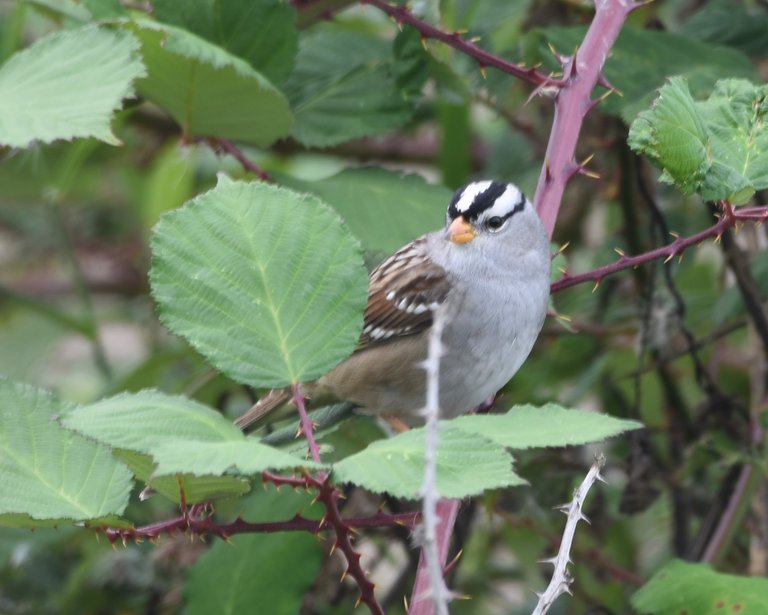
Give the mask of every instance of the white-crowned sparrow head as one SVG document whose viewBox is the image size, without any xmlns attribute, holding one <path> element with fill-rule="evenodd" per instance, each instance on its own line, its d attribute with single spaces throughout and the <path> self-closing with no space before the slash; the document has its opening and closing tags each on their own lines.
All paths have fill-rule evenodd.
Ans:
<svg viewBox="0 0 768 615">
<path fill-rule="evenodd" d="M 411 424 L 419 421 L 419 411 L 425 404 L 425 371 L 421 365 L 426 357 L 430 329 L 435 312 L 441 312 L 444 327 L 442 335 L 443 354 L 440 360 L 440 409 L 442 418 L 451 418 L 471 410 L 505 385 L 527 358 L 546 317 L 549 293 L 550 255 L 547 234 L 530 201 L 512 184 L 493 181 L 473 182 L 457 191 L 449 204 L 445 228 L 420 237 L 400 249 L 372 272 L 362 334 L 356 352 L 326 375 L 302 387 L 311 399 L 346 400 L 360 404 L 365 412 L 400 418 Z M 273 390 L 236 421 L 242 429 L 291 397 L 288 390 Z"/>
</svg>

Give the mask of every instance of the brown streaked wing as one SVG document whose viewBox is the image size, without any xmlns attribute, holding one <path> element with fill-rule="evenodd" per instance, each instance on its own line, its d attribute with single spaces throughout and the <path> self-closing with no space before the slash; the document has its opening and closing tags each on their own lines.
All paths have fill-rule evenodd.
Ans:
<svg viewBox="0 0 768 615">
<path fill-rule="evenodd" d="M 368 301 L 364 316 L 364 328 L 359 341 L 358 351 L 373 344 L 387 341 L 397 337 L 413 335 L 427 329 L 432 324 L 432 311 L 445 300 L 450 287 L 445 270 L 425 256 L 425 238 L 420 238 L 397 251 L 373 271 L 370 277 Z"/>
</svg>

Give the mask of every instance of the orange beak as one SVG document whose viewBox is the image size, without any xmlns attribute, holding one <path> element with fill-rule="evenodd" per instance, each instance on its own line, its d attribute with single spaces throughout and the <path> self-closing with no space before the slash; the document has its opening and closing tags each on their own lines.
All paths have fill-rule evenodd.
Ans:
<svg viewBox="0 0 768 615">
<path fill-rule="evenodd" d="M 453 242 L 458 244 L 462 244 L 470 242 L 475 238 L 476 232 L 473 226 L 462 217 L 464 216 L 459 216 L 452 221 L 448 228 L 448 239 Z"/>
</svg>

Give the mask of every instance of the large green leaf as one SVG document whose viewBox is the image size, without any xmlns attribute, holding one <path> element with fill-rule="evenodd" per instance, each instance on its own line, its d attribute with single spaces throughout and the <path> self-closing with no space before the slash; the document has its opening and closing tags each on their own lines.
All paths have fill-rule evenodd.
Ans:
<svg viewBox="0 0 768 615">
<path fill-rule="evenodd" d="M 517 476 L 512 469 L 513 459 L 502 446 L 476 434 L 446 426 L 440 432 L 437 466 L 437 490 L 442 497 L 460 498 L 479 494 L 488 489 L 525 484 L 524 480 Z M 423 482 L 425 433 L 421 427 L 402 433 L 394 437 L 375 442 L 362 451 L 348 457 L 333 466 L 333 478 L 338 483 L 350 482 L 375 492 L 385 492 L 396 497 L 417 499 Z"/>
<path fill-rule="evenodd" d="M 734 47 L 750 55 L 763 56 L 768 55 L 768 13 L 763 6 L 732 0 L 711 0 L 699 6 L 698 10 L 682 24 L 681 33 L 713 44 Z"/>
<path fill-rule="evenodd" d="M 57 415 L 72 408 L 45 391 L 26 385 L 0 379 L 0 524 L 35 527 L 42 519 L 48 522 L 96 520 L 114 515 L 120 515 L 126 507 L 132 485 L 131 474 L 125 466 L 111 455 L 107 448 L 61 428 L 54 420 Z"/>
<path fill-rule="evenodd" d="M 141 41 L 148 77 L 136 83 L 140 93 L 163 108 L 179 123 L 186 134 L 231 138 L 264 146 L 289 133 L 292 119 L 286 98 L 269 81 L 244 60 L 209 42 L 185 30 L 173 26 L 147 21 L 142 21 L 130 26 Z"/>
<path fill-rule="evenodd" d="M 261 387 L 279 386 L 315 378 L 325 373 L 354 350 L 362 325 L 362 314 L 367 298 L 367 276 L 358 242 L 350 235 L 337 215 L 318 199 L 260 183 L 232 182 L 224 177 L 216 188 L 194 199 L 179 210 L 167 214 L 157 226 L 152 240 L 153 264 L 151 274 L 153 294 L 159 305 L 161 320 L 174 332 L 185 337 L 219 369 L 237 381 Z"/>
<path fill-rule="evenodd" d="M 61 420 L 65 426 L 115 449 L 124 449 L 150 455 L 157 464 L 152 476 L 187 474 L 198 476 L 220 476 L 225 474 L 254 475 L 268 469 L 281 469 L 299 467 L 314 467 L 313 463 L 261 443 L 254 438 L 246 438 L 242 432 L 219 413 L 192 400 L 149 390 L 133 394 L 123 394 L 71 410 Z"/>
<path fill-rule="evenodd" d="M 278 0 L 153 0 L 154 16 L 161 21 L 183 28 L 227 50 L 234 55 L 248 61 L 253 68 L 275 83 L 283 81 L 291 73 L 298 46 L 298 33 L 295 26 L 295 10 L 289 3 Z"/>
<path fill-rule="evenodd" d="M 444 187 L 427 183 L 418 175 L 392 172 L 376 168 L 346 169 L 331 177 L 317 181 L 303 181 L 287 177 L 280 177 L 283 183 L 296 190 L 309 192 L 319 197 L 339 212 L 348 224 L 352 231 L 369 251 L 390 253 L 417 236 L 443 227 L 451 192 Z"/>
<path fill-rule="evenodd" d="M 234 536 L 227 542 L 219 541 L 199 559 L 189 571 L 184 589 L 187 615 L 251 615 L 255 613 L 274 615 L 294 615 L 299 612 L 305 594 L 314 581 L 324 554 L 322 546 L 315 537 L 305 532 L 285 532 L 270 534 L 255 534 Z M 243 517 L 252 522 L 282 521 L 291 518 L 298 512 L 309 517 L 311 494 L 284 491 L 279 494 L 274 487 L 268 487 L 266 491 L 257 492 L 248 498 L 246 510 L 242 511 Z"/>
<path fill-rule="evenodd" d="M 24 147 L 35 141 L 49 142 L 80 137 L 94 137 L 111 144 L 119 144 L 110 127 L 113 112 L 119 108 L 123 99 L 133 95 L 133 81 L 146 74 L 139 56 L 139 43 L 133 35 L 127 32 L 115 32 L 91 25 L 79 29 L 52 34 L 39 40 L 31 47 L 15 54 L 0 69 L 0 144 L 16 147 Z"/>
<path fill-rule="evenodd" d="M 567 409 L 555 404 L 547 404 L 541 407 L 526 405 L 515 406 L 504 415 L 485 415 L 463 416 L 451 421 L 449 425 L 465 431 L 478 434 L 507 448 L 520 449 L 577 445 L 600 441 L 618 435 L 627 431 L 642 428 L 642 424 L 635 421 L 618 419 L 599 413 Z"/>
<path fill-rule="evenodd" d="M 768 86 L 756 86 L 745 80 L 731 79 L 718 82 L 713 93 L 706 101 L 695 102 L 691 96 L 685 79 L 677 76 L 661 89 L 652 109 L 639 115 L 631 127 L 629 143 L 632 148 L 649 156 L 654 163 L 664 170 L 662 180 L 676 184 L 684 193 L 697 192 L 706 200 L 728 199 L 737 204 L 745 202 L 758 190 L 768 188 L 768 127 L 764 124 L 768 113 Z"/>
<path fill-rule="evenodd" d="M 382 134 L 402 126 L 412 115 L 413 105 L 407 92 L 399 90 L 393 69 L 389 46 L 382 40 L 374 36 L 350 32 L 321 30 L 301 38 L 295 69 L 284 86 L 297 120 L 291 135 L 306 146 L 328 146 L 364 136 Z"/>
<path fill-rule="evenodd" d="M 183 473 L 170 476 L 155 476 L 156 465 L 152 456 L 125 449 L 114 449 L 113 454 L 125 463 L 136 478 L 164 497 L 174 502 L 180 502 L 182 491 L 184 496 L 184 501 L 189 504 L 239 496 L 252 490 L 250 480 L 229 474 L 216 476 L 212 475 L 197 476 L 187 473 Z"/>
<path fill-rule="evenodd" d="M 735 77 L 756 78 L 755 68 L 744 54 L 732 48 L 720 47 L 678 34 L 626 26 L 622 30 L 606 63 L 605 74 L 609 81 L 622 92 L 622 96 L 609 96 L 600 106 L 606 112 L 619 115 L 629 122 L 643 109 L 649 105 L 657 90 L 670 75 L 682 75 L 687 78 L 696 97 L 710 90 L 718 78 Z M 560 53 L 571 54 L 583 40 L 586 27 L 556 27 L 536 32 L 531 36 L 538 36 L 543 39 L 537 47 L 537 55 L 528 57 L 529 61 L 552 61 L 552 55 L 546 43 L 551 43 Z"/>
<path fill-rule="evenodd" d="M 672 561 L 654 575 L 652 579 L 632 596 L 631 603 L 639 615 L 679 615 L 684 612 L 693 615 L 721 615 L 725 613 L 741 613 L 745 615 L 756 615 L 766 613 L 768 602 L 768 579 L 743 577 L 715 572 L 708 565 L 687 563 L 682 561 Z"/>
</svg>

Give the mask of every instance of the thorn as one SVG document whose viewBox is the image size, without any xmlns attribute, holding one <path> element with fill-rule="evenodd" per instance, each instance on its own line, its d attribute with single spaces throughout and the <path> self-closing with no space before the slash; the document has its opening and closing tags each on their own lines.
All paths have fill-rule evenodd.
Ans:
<svg viewBox="0 0 768 615">
<path fill-rule="evenodd" d="M 715 244 L 719 244 L 721 242 L 722 238 L 722 234 L 719 234 L 715 236 L 714 242 Z"/>
<path fill-rule="evenodd" d="M 679 239 L 681 235 L 678 232 L 674 231 L 669 231 L 669 234 L 676 239 Z"/>
<path fill-rule="evenodd" d="M 598 472 L 595 476 L 595 478 L 596 480 L 605 484 L 608 484 L 608 482 L 602 474 Z"/>
<path fill-rule="evenodd" d="M 589 525 L 591 525 L 591 522 L 589 518 L 582 512 L 580 512 L 579 515 L 579 520 L 581 520 L 588 524 Z"/>
<path fill-rule="evenodd" d="M 486 68 L 483 64 L 479 64 L 479 70 L 484 80 L 486 80 L 487 79 Z"/>
<path fill-rule="evenodd" d="M 558 255 L 564 253 L 565 251 L 569 246 L 571 242 L 569 240 L 561 246 L 560 247 L 556 253 L 556 255 Z"/>
<path fill-rule="evenodd" d="M 563 314 L 556 314 L 556 318 L 563 321 L 568 323 L 572 322 L 572 318 L 570 316 Z"/>
<path fill-rule="evenodd" d="M 558 271 L 562 274 L 564 275 L 568 275 L 567 269 L 563 267 L 558 267 Z"/>
<path fill-rule="evenodd" d="M 559 511 L 567 515 L 569 514 L 570 508 L 570 503 L 571 502 L 560 505 L 555 506 L 554 505 L 553 510 Z"/>
<path fill-rule="evenodd" d="M 557 561 L 557 557 L 553 557 L 549 558 L 538 560 L 538 563 L 543 564 L 550 564 L 554 566 L 555 566 Z"/>
<path fill-rule="evenodd" d="M 444 567 L 443 574 L 448 575 L 454 569 L 463 553 L 463 549 L 461 549 L 451 561 Z"/>
<path fill-rule="evenodd" d="M 680 252 L 680 254 L 678 256 L 678 263 L 681 263 L 683 260 L 684 256 L 684 252 Z"/>
<path fill-rule="evenodd" d="M 548 48 L 552 54 L 557 60 L 561 65 L 564 65 L 568 58 L 559 53 L 552 43 L 549 41 L 547 41 Z"/>
<path fill-rule="evenodd" d="M 344 570 L 342 574 L 339 582 L 342 583 L 344 582 L 348 574 L 348 568 Z"/>
<path fill-rule="evenodd" d="M 403 597 L 403 601 L 406 615 L 408 614 L 409 610 L 408 600 L 407 596 L 404 595 Z"/>
<path fill-rule="evenodd" d="M 617 247 L 615 247 L 613 248 L 616 253 L 623 258 L 627 257 L 626 256 L 626 253 L 621 249 Z"/>
<path fill-rule="evenodd" d="M 362 598 L 362 594 L 358 596 L 358 597 L 353 608 L 355 609 L 361 604 Z"/>
<path fill-rule="evenodd" d="M 676 256 L 675 253 L 671 253 L 663 262 L 665 264 L 669 263 L 672 259 Z"/>
<path fill-rule="evenodd" d="M 593 159 L 595 155 L 596 154 L 592 153 L 580 163 L 581 168 L 582 167 L 586 167 Z"/>
<path fill-rule="evenodd" d="M 595 283 L 595 284 L 592 290 L 592 293 L 596 292 L 600 286 L 601 282 L 601 281 L 599 278 Z"/>
<path fill-rule="evenodd" d="M 478 36 L 475 36 L 468 39 L 469 44 L 475 45 L 482 40 L 482 37 Z"/>
<path fill-rule="evenodd" d="M 337 543 L 335 541 L 331 548 L 329 552 L 329 557 L 332 557 L 336 551 L 337 547 Z"/>
</svg>

